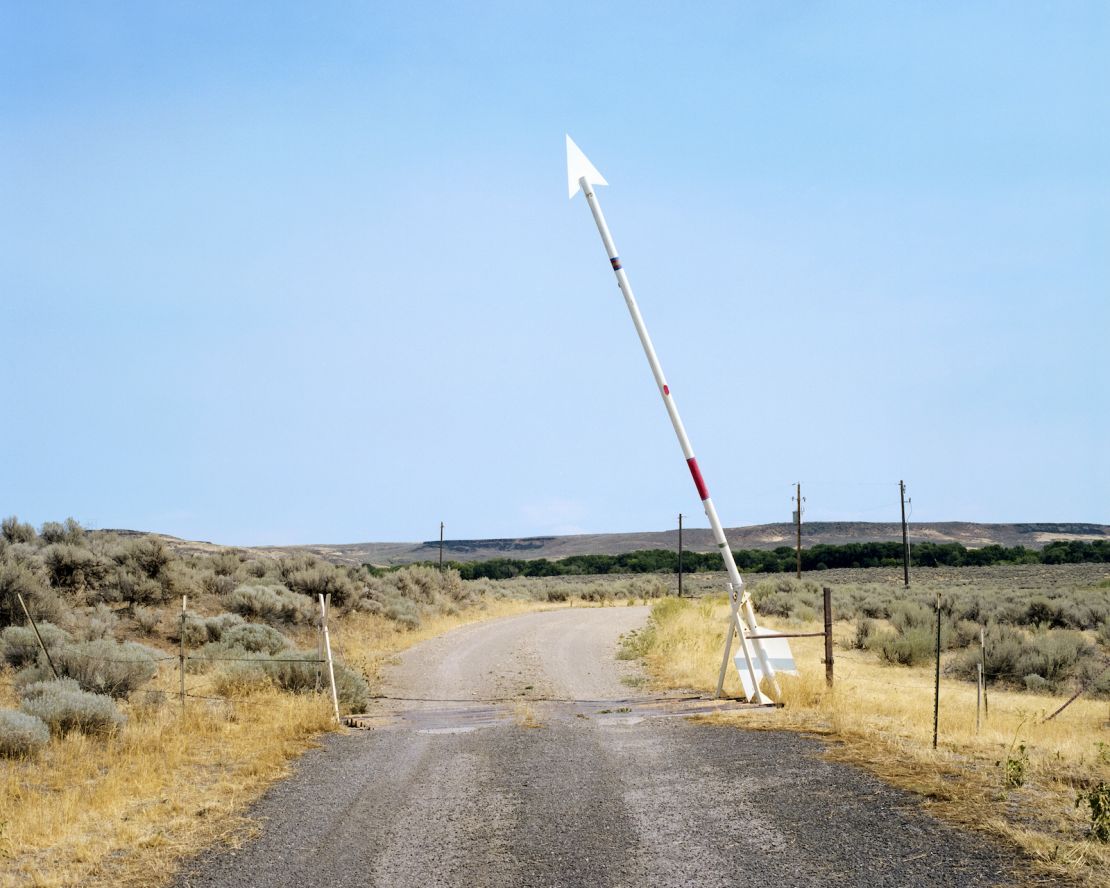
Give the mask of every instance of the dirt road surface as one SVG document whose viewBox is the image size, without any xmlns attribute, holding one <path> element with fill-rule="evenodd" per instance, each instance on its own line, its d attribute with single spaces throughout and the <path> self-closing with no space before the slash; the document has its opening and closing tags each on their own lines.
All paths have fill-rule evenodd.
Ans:
<svg viewBox="0 0 1110 888">
<path fill-rule="evenodd" d="M 262 833 L 239 850 L 214 849 L 185 866 L 176 884 L 182 888 L 256 886 L 267 888 L 465 886 L 964 886 L 1035 883 L 1018 858 L 981 836 L 958 831 L 929 817 L 914 798 L 850 767 L 822 761 L 819 742 L 790 733 L 749 732 L 661 715 L 687 704 L 643 704 L 636 665 L 615 659 L 619 635 L 644 624 L 647 608 L 610 607 L 543 612 L 467 626 L 412 649 L 389 671 L 383 692 L 394 699 L 377 702 L 368 728 L 332 738 L 300 760 L 294 776 L 274 787 L 255 808 Z"/>
</svg>

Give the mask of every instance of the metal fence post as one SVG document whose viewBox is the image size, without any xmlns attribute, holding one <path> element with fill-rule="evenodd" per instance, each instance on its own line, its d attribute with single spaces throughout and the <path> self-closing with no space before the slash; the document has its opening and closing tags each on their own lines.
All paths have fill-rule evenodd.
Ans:
<svg viewBox="0 0 1110 888">
<path fill-rule="evenodd" d="M 180 618 L 179 643 L 179 661 L 180 683 L 180 704 L 182 712 L 184 714 L 185 702 L 185 634 L 187 599 L 187 595 L 182 595 L 182 606 Z"/>
<path fill-rule="evenodd" d="M 833 639 L 832 628 L 833 624 L 832 603 L 831 598 L 832 592 L 831 588 L 826 586 L 823 590 L 825 649 L 825 671 L 826 683 L 828 687 L 833 687 L 834 677 Z"/>
</svg>

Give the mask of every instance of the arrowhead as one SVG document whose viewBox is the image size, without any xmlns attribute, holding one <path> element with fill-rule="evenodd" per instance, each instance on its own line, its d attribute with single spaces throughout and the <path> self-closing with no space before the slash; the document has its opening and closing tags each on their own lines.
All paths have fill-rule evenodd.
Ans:
<svg viewBox="0 0 1110 888">
<path fill-rule="evenodd" d="M 568 182 L 568 197 L 572 199 L 580 189 L 580 179 L 584 177 L 592 185 L 605 185 L 609 184 L 569 136 L 567 134 L 566 139 Z"/>
</svg>

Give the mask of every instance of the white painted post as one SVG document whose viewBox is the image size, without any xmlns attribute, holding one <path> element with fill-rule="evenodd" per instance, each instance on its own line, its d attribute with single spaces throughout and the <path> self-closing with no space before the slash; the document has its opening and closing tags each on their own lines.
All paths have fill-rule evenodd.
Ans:
<svg viewBox="0 0 1110 888">
<path fill-rule="evenodd" d="M 324 596 L 321 592 L 319 598 L 321 613 L 323 637 L 326 654 L 334 712 L 337 722 L 341 723 L 339 712 L 332 654 L 328 629 L 327 612 Z"/>
<path fill-rule="evenodd" d="M 731 616 L 719 685 L 723 678 L 731 652 L 732 626 L 737 628 L 753 691 L 749 698 L 754 703 L 766 702 L 759 688 L 758 674 L 754 664 L 753 651 L 763 675 L 769 679 L 776 696 L 780 694 L 774 668 L 762 642 L 752 637 L 759 631 L 756 616 L 749 595 L 746 591 L 714 504 L 710 496 L 672 394 L 637 304 L 629 281 L 596 195 L 594 186 L 608 184 L 568 135 L 566 139 L 569 197 L 573 198 L 580 189 L 583 193 L 590 209 L 643 349 L 697 491 L 728 575 Z"/>
</svg>

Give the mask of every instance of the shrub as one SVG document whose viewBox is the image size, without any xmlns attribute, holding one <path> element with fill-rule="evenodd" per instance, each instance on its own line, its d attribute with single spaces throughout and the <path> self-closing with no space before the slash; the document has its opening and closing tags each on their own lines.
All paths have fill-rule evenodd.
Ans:
<svg viewBox="0 0 1110 888">
<path fill-rule="evenodd" d="M 0 563 L 0 619 L 13 624 L 24 621 L 23 611 L 18 602 L 18 596 L 22 596 L 26 605 L 35 618 L 56 622 L 63 618 L 66 609 L 55 592 L 46 585 L 46 571 L 36 552 L 20 544 L 8 546 Z"/>
<path fill-rule="evenodd" d="M 1082 633 L 1072 630 L 1062 630 L 1034 636 L 1023 660 L 1029 671 L 1042 676 L 1051 684 L 1071 676 L 1075 671 L 1080 661 L 1090 654 L 1090 644 Z"/>
<path fill-rule="evenodd" d="M 171 553 L 159 539 L 152 537 L 146 537 L 132 543 L 126 553 L 127 560 L 146 577 L 156 580 L 160 578 L 164 570 L 170 563 L 172 559 Z"/>
<path fill-rule="evenodd" d="M 205 620 L 196 614 L 191 612 L 186 613 L 184 621 L 182 621 L 180 611 L 176 611 L 171 615 L 170 627 L 167 632 L 167 638 L 174 642 L 180 642 L 183 635 L 186 647 L 196 647 L 207 643 L 210 639 L 209 631 Z"/>
<path fill-rule="evenodd" d="M 241 565 L 239 557 L 234 552 L 222 552 L 218 554 L 210 556 L 208 560 L 214 575 L 222 577 L 233 577 L 238 571 Z"/>
<path fill-rule="evenodd" d="M 105 603 L 101 602 L 85 612 L 84 619 L 78 631 L 79 637 L 83 640 L 92 640 L 112 637 L 120 620 L 115 612 Z"/>
<path fill-rule="evenodd" d="M 864 650 L 869 649 L 876 630 L 876 624 L 872 619 L 862 618 L 856 621 L 854 636 L 848 645 L 848 649 Z"/>
<path fill-rule="evenodd" d="M 161 583 L 141 573 L 136 574 L 124 567 L 118 567 L 115 572 L 109 584 L 114 591 L 118 599 L 133 604 L 148 604 L 159 603 L 165 600 L 166 592 Z"/>
<path fill-rule="evenodd" d="M 66 519 L 65 523 L 53 522 L 45 522 L 40 529 L 40 536 L 47 544 L 62 543 L 79 544 L 84 540 L 85 532 L 79 523 L 71 517 Z"/>
<path fill-rule="evenodd" d="M 207 630 L 208 638 L 213 641 L 220 641 L 225 633 L 237 626 L 244 625 L 244 620 L 240 615 L 232 613 L 223 613 L 216 616 L 206 618 L 204 622 Z"/>
<path fill-rule="evenodd" d="M 1037 674 L 1031 674 L 1024 676 L 1023 682 L 1027 690 L 1034 692 L 1043 692 L 1047 690 L 1051 687 L 1051 683 L 1041 676 Z"/>
<path fill-rule="evenodd" d="M 864 600 L 859 607 L 859 612 L 865 617 L 875 619 L 887 619 L 890 615 L 890 611 L 887 602 L 879 598 L 873 596 Z"/>
<path fill-rule="evenodd" d="M 1024 785 L 1029 764 L 1029 758 L 1025 744 L 1021 743 L 1014 752 L 1013 743 L 1005 759 L 996 762 L 996 766 L 1001 769 L 1004 788 L 1016 788 Z"/>
<path fill-rule="evenodd" d="M 407 629 L 415 629 L 420 626 L 421 620 L 417 605 L 411 600 L 400 598 L 392 601 L 385 607 L 384 613 L 386 617 L 400 624 Z"/>
<path fill-rule="evenodd" d="M 1100 781 L 1095 787 L 1078 790 L 1075 802 L 1076 809 L 1086 804 L 1089 809 L 1091 823 L 1090 834 L 1094 840 L 1104 843 L 1110 842 L 1110 784 Z"/>
<path fill-rule="evenodd" d="M 238 582 L 233 576 L 213 573 L 202 576 L 200 583 L 202 590 L 206 593 L 220 597 L 224 597 L 230 594 L 237 587 Z"/>
<path fill-rule="evenodd" d="M 49 742 L 50 733 L 47 724 L 39 717 L 22 712 L 11 710 L 0 710 L 0 756 L 9 758 L 29 756 L 37 752 Z"/>
<path fill-rule="evenodd" d="M 1023 676 L 1034 670 L 1022 669 L 1024 652 L 1026 644 L 1025 636 L 1019 629 L 999 624 L 989 624 L 985 632 L 986 654 L 984 672 L 985 678 L 989 681 Z M 975 674 L 975 664 L 979 659 L 979 652 L 969 649 L 961 659 L 957 660 L 957 665 L 967 665 L 962 670 L 966 678 L 973 678 Z"/>
<path fill-rule="evenodd" d="M 0 535 L 7 541 L 11 543 L 33 543 L 37 537 L 34 528 L 30 523 L 21 523 L 15 515 L 5 518 L 0 524 Z"/>
<path fill-rule="evenodd" d="M 147 635 L 154 634 L 161 621 L 161 612 L 153 608 L 142 606 L 137 606 L 133 608 L 132 613 L 137 625 L 142 632 Z"/>
<path fill-rule="evenodd" d="M 44 548 L 42 555 L 51 583 L 54 587 L 76 593 L 99 589 L 109 574 L 110 565 L 92 552 L 82 547 L 68 543 L 57 543 Z"/>
<path fill-rule="evenodd" d="M 349 577 L 331 566 L 320 565 L 295 572 L 288 577 L 287 582 L 290 589 L 308 597 L 315 602 L 320 594 L 331 595 L 331 603 L 337 607 L 346 607 L 356 596 L 356 587 Z"/>
<path fill-rule="evenodd" d="M 1080 672 L 1084 665 L 1092 660 L 1093 648 L 1083 633 L 1073 630 L 1049 630 L 1030 636 L 1010 626 L 991 624 L 986 631 L 986 660 L 985 675 L 988 681 L 1007 681 L 1023 683 L 1029 689 L 1048 689 Z M 974 645 L 957 657 L 951 670 L 963 678 L 974 679 L 976 675 L 976 665 L 980 660 L 980 651 Z"/>
<path fill-rule="evenodd" d="M 19 669 L 35 662 L 41 650 L 32 627 L 12 626 L 0 631 L 0 658 L 14 668 Z M 39 632 L 47 649 L 52 654 L 59 648 L 71 640 L 69 633 L 49 622 L 38 622 Z"/>
<path fill-rule="evenodd" d="M 547 589 L 546 594 L 546 600 L 550 602 L 564 602 L 568 600 L 569 594 L 565 586 L 554 586 Z"/>
<path fill-rule="evenodd" d="M 312 692 L 316 689 L 318 670 L 321 677 L 322 687 L 326 687 L 328 683 L 326 664 L 296 661 L 313 659 L 318 655 L 314 652 L 306 652 L 291 650 L 278 655 L 271 659 L 260 662 L 277 686 L 284 690 L 296 693 Z M 368 706 L 371 694 L 368 685 L 361 674 L 339 662 L 333 662 L 338 701 L 341 707 L 348 711 L 362 711 Z"/>
<path fill-rule="evenodd" d="M 767 616 L 788 617 L 792 606 L 791 596 L 775 591 L 757 598 L 753 595 L 753 603 L 760 613 Z M 764 584 L 758 584 L 757 589 Z"/>
<path fill-rule="evenodd" d="M 980 634 L 980 626 L 972 621 L 960 619 L 956 622 L 953 628 L 952 637 L 950 642 L 950 646 L 956 648 L 964 648 L 973 644 L 978 645 Z"/>
<path fill-rule="evenodd" d="M 122 698 L 155 676 L 157 670 L 155 659 L 156 653 L 143 645 L 132 642 L 119 643 L 105 638 L 61 648 L 54 657 L 55 665 L 61 675 L 74 679 L 86 691 Z"/>
<path fill-rule="evenodd" d="M 367 597 L 363 597 L 356 602 L 355 609 L 362 612 L 372 614 L 382 614 L 385 609 L 384 605 L 379 601 L 373 598 Z"/>
<path fill-rule="evenodd" d="M 228 665 L 212 678 L 212 688 L 217 694 L 227 697 L 238 697 L 245 696 L 263 689 L 274 687 L 274 681 L 264 667 L 256 663 L 237 662 Z"/>
<path fill-rule="evenodd" d="M 913 666 L 925 663 L 935 656 L 935 635 L 926 628 L 911 628 L 903 634 L 897 635 L 887 634 L 876 637 L 875 645 L 878 649 L 880 659 L 890 664 Z"/>
<path fill-rule="evenodd" d="M 1026 607 L 1023 622 L 1033 626 L 1043 625 L 1049 627 L 1062 627 L 1068 624 L 1059 601 L 1052 601 L 1043 597 L 1037 597 L 1030 600 Z"/>
<path fill-rule="evenodd" d="M 580 593 L 581 598 L 585 601 L 596 602 L 607 602 L 615 599 L 615 591 L 613 587 L 610 583 L 602 582 L 595 582 L 583 586 Z"/>
<path fill-rule="evenodd" d="M 230 609 L 246 617 L 254 617 L 273 622 L 288 623 L 301 623 L 310 622 L 315 614 L 311 601 L 280 586 L 243 585 L 237 588 L 228 598 L 227 604 Z"/>
<path fill-rule="evenodd" d="M 288 645 L 288 640 L 277 630 L 267 625 L 252 623 L 245 623 L 228 629 L 222 636 L 221 643 L 229 648 L 236 647 L 248 652 L 258 652 L 270 654 L 275 654 L 285 649 Z"/>
<path fill-rule="evenodd" d="M 109 696 L 91 693 L 81 689 L 74 681 L 61 680 L 35 683 L 26 688 L 21 708 L 25 713 L 37 717 L 47 724 L 52 732 L 59 735 L 74 730 L 87 734 L 109 733 L 122 725 L 125 719 Z"/>
<path fill-rule="evenodd" d="M 634 578 L 630 580 L 627 594 L 631 597 L 638 597 L 646 599 L 656 599 L 661 598 L 668 594 L 669 587 L 661 578 L 652 576 Z"/>
</svg>

